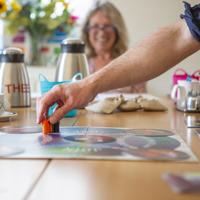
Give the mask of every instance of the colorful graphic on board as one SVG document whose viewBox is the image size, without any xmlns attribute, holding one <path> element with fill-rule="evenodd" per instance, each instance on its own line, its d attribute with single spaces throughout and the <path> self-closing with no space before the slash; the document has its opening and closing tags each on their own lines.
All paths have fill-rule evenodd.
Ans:
<svg viewBox="0 0 200 200">
<path fill-rule="evenodd" d="M 91 127 L 60 127 L 60 131 L 59 134 L 42 134 L 41 127 L 25 127 L 3 127 L 1 130 L 2 134 L 0 134 L 0 145 L 7 149 L 12 148 L 21 149 L 15 153 L 2 154 L 0 150 L 0 157 L 27 158 L 58 158 L 93 159 L 129 160 L 156 160 L 175 161 L 194 162 L 198 160 L 189 148 L 184 142 L 179 135 L 169 130 L 153 129 L 131 129 L 113 128 Z M 35 134 L 28 134 L 33 133 Z"/>
</svg>

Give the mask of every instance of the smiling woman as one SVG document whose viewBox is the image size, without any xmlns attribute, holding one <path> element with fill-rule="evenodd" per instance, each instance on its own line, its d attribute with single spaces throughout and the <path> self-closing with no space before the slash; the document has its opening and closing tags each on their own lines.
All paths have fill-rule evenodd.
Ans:
<svg viewBox="0 0 200 200">
<path fill-rule="evenodd" d="M 102 68 L 110 62 L 125 52 L 128 48 L 129 42 L 127 30 L 123 19 L 121 14 L 117 8 L 109 2 L 102 3 L 98 2 L 95 6 L 88 14 L 83 24 L 82 31 L 81 39 L 85 42 L 86 48 L 86 52 L 89 64 L 90 73 L 94 73 Z M 110 91 L 108 92 L 131 93 L 142 93 L 146 92 L 146 83 L 142 83 L 140 84 L 131 86 L 124 88 L 120 88 L 116 90 Z"/>
<path fill-rule="evenodd" d="M 128 47 L 128 42 L 129 42 L 127 30 L 123 19 L 120 12 L 117 9 L 114 5 L 108 2 L 104 3 L 101 3 L 97 2 L 97 3 L 94 7 L 88 14 L 83 24 L 82 29 L 82 33 L 81 37 L 84 42 L 85 42 L 86 46 L 86 52 L 87 56 L 92 57 L 98 55 L 98 53 L 93 45 L 91 41 L 91 39 L 95 40 L 95 36 L 101 38 L 103 38 L 110 37 L 106 39 L 108 40 L 106 41 L 110 43 L 109 54 L 112 59 L 117 57 L 126 51 Z M 111 34 L 116 38 L 112 42 L 108 39 L 113 39 L 108 35 Z M 104 29 L 105 26 L 108 26 L 107 30 L 111 30 L 109 32 Z"/>
</svg>

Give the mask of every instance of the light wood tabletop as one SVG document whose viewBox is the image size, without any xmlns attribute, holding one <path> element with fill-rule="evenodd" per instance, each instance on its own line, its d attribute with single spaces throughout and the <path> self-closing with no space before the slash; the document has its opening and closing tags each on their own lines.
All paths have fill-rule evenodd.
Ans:
<svg viewBox="0 0 200 200">
<path fill-rule="evenodd" d="M 0 159 L 0 199 L 19 199 L 42 200 L 50 199 L 89 200 L 147 200 L 164 200 L 175 199 L 187 200 L 200 199 L 200 194 L 175 194 L 166 182 L 162 178 L 163 174 L 170 172 L 176 173 L 191 172 L 200 172 L 200 162 L 194 162 L 141 161 L 94 160 L 83 159 Z M 200 161 L 200 137 L 195 132 L 196 128 L 187 128 L 184 120 L 189 118 L 196 119 L 200 119 L 200 113 L 184 113 L 175 109 L 173 102 L 169 97 L 159 97 L 161 103 L 165 105 L 169 110 L 166 112 L 118 112 L 108 115 L 94 113 L 83 109 L 79 110 L 76 117 L 61 119 L 61 126 L 78 126 L 101 127 L 145 128 L 151 128 L 172 130 L 178 133 Z M 29 108 L 19 108 L 10 110 L 18 113 L 18 117 L 14 117 L 8 122 L 1 122 L 0 126 L 26 125 L 32 125 L 36 126 L 35 107 Z M 1 181 L 5 179 L 5 184 Z M 16 195 L 18 190 L 20 195 Z"/>
</svg>

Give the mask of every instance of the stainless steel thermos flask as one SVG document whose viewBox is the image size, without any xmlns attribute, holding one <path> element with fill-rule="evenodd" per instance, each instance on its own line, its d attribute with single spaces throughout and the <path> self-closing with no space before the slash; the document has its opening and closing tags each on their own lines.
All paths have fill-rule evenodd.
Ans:
<svg viewBox="0 0 200 200">
<path fill-rule="evenodd" d="M 3 50 L 3 51 L 0 58 L 1 59 L 0 64 L 0 92 L 5 94 L 4 95 L 4 96 L 8 101 L 11 105 L 11 107 L 27 107 L 31 105 L 30 86 L 28 74 L 24 62 L 24 55 L 21 49 L 15 48 L 11 48 L 11 47 Z"/>
<path fill-rule="evenodd" d="M 82 74 L 82 78 L 84 78 L 89 75 L 89 71 L 87 59 L 85 53 L 85 43 L 78 39 L 70 39 L 70 38 L 62 41 L 61 46 L 61 53 L 59 57 L 56 73 L 55 81 L 59 81 L 57 82 L 71 80 L 77 73 L 81 73 Z"/>
</svg>

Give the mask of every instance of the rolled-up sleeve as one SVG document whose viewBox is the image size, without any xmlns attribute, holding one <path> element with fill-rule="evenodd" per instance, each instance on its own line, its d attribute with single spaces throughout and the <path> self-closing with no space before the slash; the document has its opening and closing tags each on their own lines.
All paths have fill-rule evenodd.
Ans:
<svg viewBox="0 0 200 200">
<path fill-rule="evenodd" d="M 181 13 L 180 17 L 185 19 L 186 22 L 193 37 L 200 43 L 200 4 L 198 4 L 192 7 L 191 6 L 190 4 L 184 1 L 183 2 L 185 5 L 185 11 L 184 15 L 182 14 Z"/>
</svg>

